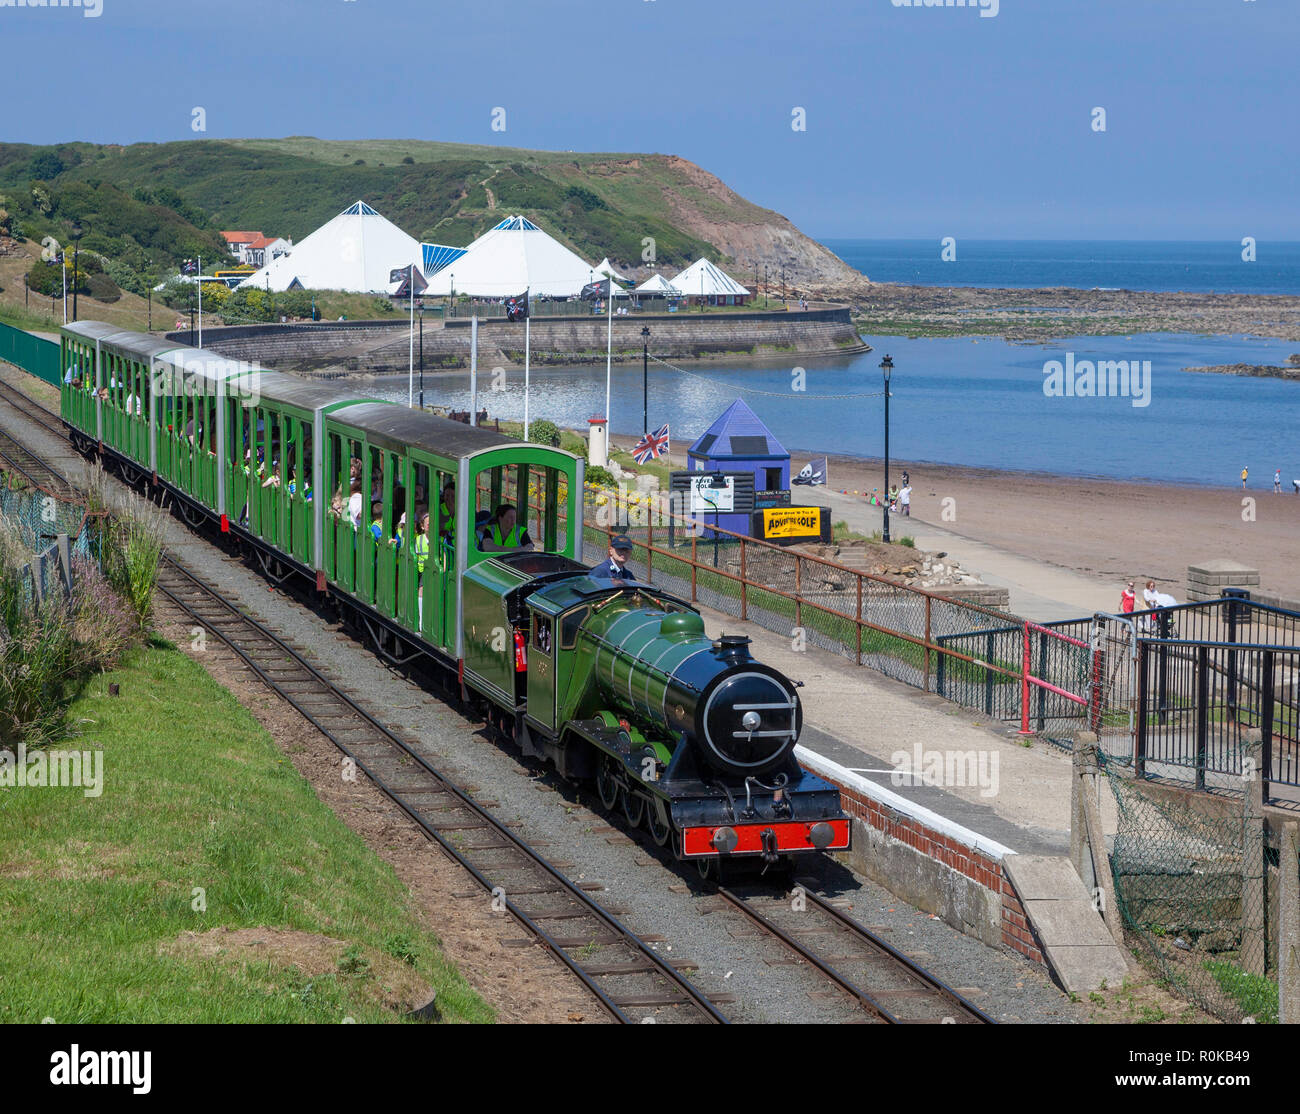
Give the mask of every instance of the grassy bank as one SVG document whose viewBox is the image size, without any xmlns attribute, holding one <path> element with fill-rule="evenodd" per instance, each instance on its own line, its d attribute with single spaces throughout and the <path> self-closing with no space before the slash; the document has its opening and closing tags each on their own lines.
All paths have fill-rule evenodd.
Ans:
<svg viewBox="0 0 1300 1114">
<path fill-rule="evenodd" d="M 400 880 L 317 797 L 252 716 L 189 656 L 156 640 L 130 656 L 121 668 L 97 677 L 71 709 L 83 736 L 64 745 L 104 752 L 102 796 L 89 798 L 75 788 L 0 788 L 0 872 L 6 899 L 0 903 L 0 1021 L 117 1022 L 375 1022 L 396 1020 L 423 986 L 435 988 L 444 1020 L 489 1021 L 493 1014 L 441 954 L 437 938 L 421 927 Z M 275 928 L 269 946 L 245 949 L 224 932 Z M 109 683 L 120 685 L 121 697 L 107 696 Z"/>
</svg>

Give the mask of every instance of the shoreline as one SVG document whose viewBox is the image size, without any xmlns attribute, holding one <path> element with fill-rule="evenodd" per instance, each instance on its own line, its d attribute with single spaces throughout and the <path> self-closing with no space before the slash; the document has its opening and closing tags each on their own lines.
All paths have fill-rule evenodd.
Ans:
<svg viewBox="0 0 1300 1114">
<path fill-rule="evenodd" d="M 1197 480 L 1173 481 L 1138 476 L 1117 477 L 1094 474 L 1059 473 L 1041 469 L 1004 469 L 986 465 L 976 465 L 919 459 L 903 459 L 890 457 L 891 483 L 904 469 L 918 474 L 939 472 L 972 480 L 1014 479 L 1084 486 L 1107 485 L 1204 492 L 1239 491 L 1239 478 L 1221 485 Z M 786 446 L 791 455 L 792 467 L 797 461 L 825 457 L 831 470 L 836 469 L 879 471 L 883 479 L 883 457 L 861 456 Z M 614 447 L 630 452 L 639 439 L 639 435 L 615 433 L 609 436 Z M 674 449 L 671 455 L 675 468 L 686 469 L 685 454 Z M 1267 487 L 1248 488 L 1245 494 L 1271 493 L 1271 477 Z M 1284 494 L 1291 494 L 1291 482 L 1294 477 L 1283 473 Z M 587 430 L 560 425 L 565 431 L 586 437 Z M 829 485 L 837 493 L 841 491 L 841 486 Z M 848 485 L 850 494 L 855 487 Z"/>
<path fill-rule="evenodd" d="M 865 333 L 922 336 L 1000 336 L 1006 340 L 1051 340 L 1073 335 L 1124 335 L 1132 333 L 1169 332 L 1209 335 L 1247 335 L 1300 342 L 1300 295 L 1233 294 L 1045 287 L 1025 288 L 908 286 L 899 284 L 871 283 L 860 290 L 842 292 L 854 307 L 854 323 Z"/>
</svg>

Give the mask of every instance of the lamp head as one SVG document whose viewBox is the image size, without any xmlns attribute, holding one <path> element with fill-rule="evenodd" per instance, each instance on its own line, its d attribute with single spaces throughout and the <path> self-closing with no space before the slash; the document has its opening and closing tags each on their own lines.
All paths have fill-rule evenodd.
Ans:
<svg viewBox="0 0 1300 1114">
<path fill-rule="evenodd" d="M 891 358 L 887 353 L 879 366 L 883 372 L 884 378 L 887 384 L 890 380 L 893 367 L 893 363 Z"/>
</svg>

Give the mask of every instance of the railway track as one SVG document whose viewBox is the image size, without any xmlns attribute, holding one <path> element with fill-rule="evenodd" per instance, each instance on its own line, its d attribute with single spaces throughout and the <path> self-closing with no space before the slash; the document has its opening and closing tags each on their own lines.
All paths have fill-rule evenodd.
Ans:
<svg viewBox="0 0 1300 1114">
<path fill-rule="evenodd" d="M 721 886 L 717 892 L 726 903 L 743 913 L 757 927 L 852 998 L 873 1020 L 889 1024 L 991 1024 L 994 1020 L 954 990 L 912 961 L 882 938 L 814 892 L 798 886 L 787 896 L 753 888 L 742 892 Z"/>
<path fill-rule="evenodd" d="M 269 628 L 245 614 L 184 567 L 165 555 L 159 569 L 158 590 L 190 621 L 206 629 L 240 659 L 264 685 L 282 698 L 337 747 L 343 756 L 345 777 L 361 771 L 480 885 L 496 911 L 508 913 L 580 980 L 611 1018 L 619 1022 L 727 1022 L 717 1005 L 729 996 L 708 997 L 687 978 L 691 963 L 666 961 L 651 946 L 656 940 L 640 937 L 489 811 L 441 774 L 405 741 L 376 719 Z M 4 433 L 0 433 L 0 456 L 42 490 L 74 491 L 57 470 Z M 44 408 L 30 400 L 24 411 Z"/>
</svg>

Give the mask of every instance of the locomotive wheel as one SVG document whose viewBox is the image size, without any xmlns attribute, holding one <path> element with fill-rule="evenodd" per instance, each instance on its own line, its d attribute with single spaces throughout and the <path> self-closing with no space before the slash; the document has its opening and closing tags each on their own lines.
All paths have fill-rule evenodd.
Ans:
<svg viewBox="0 0 1300 1114">
<path fill-rule="evenodd" d="M 596 776 L 596 785 L 598 796 L 603 806 L 608 810 L 612 810 L 618 802 L 620 789 L 616 776 L 613 761 L 607 756 L 603 756 L 599 764 Z"/>
<path fill-rule="evenodd" d="M 702 881 L 709 882 L 717 882 L 719 873 L 720 862 L 716 857 L 706 856 L 696 860 L 697 870 Z"/>
<path fill-rule="evenodd" d="M 634 828 L 640 826 L 647 809 L 647 803 L 645 798 L 639 794 L 629 789 L 625 789 L 622 795 L 623 812 L 629 824 Z"/>
<path fill-rule="evenodd" d="M 660 814 L 660 805 L 656 802 L 651 802 L 647 808 L 645 821 L 648 832 L 656 845 L 662 847 L 667 845 L 672 834 L 672 826 L 670 821 L 665 819 L 661 821 Z"/>
</svg>

